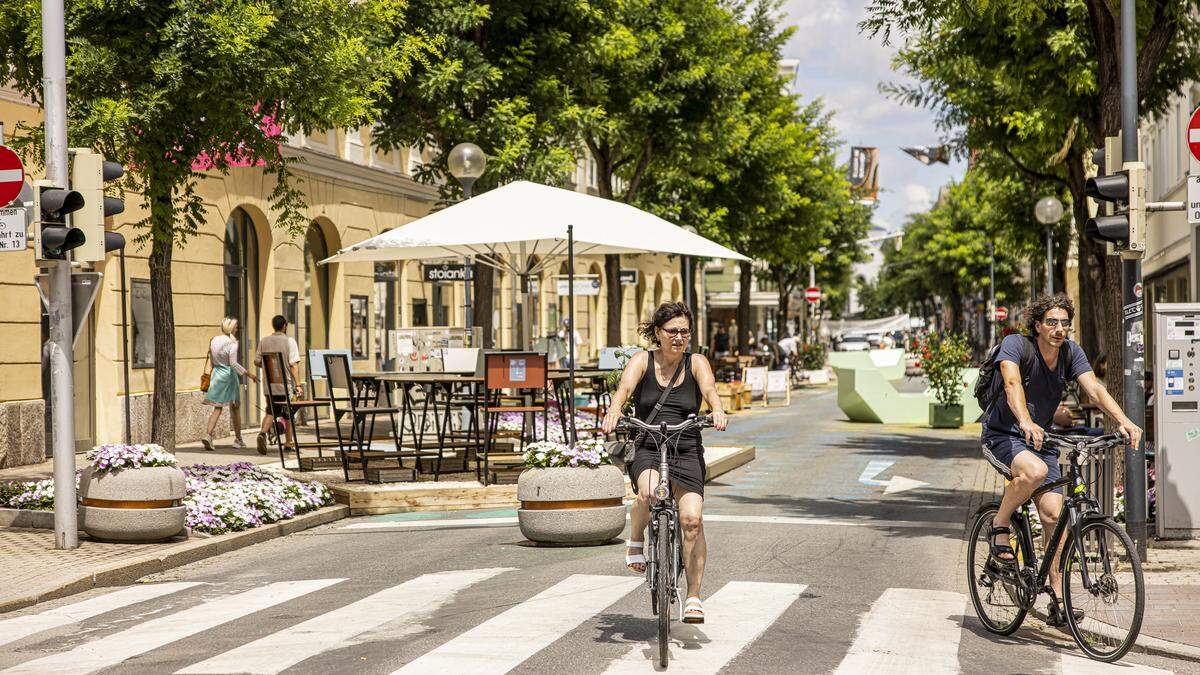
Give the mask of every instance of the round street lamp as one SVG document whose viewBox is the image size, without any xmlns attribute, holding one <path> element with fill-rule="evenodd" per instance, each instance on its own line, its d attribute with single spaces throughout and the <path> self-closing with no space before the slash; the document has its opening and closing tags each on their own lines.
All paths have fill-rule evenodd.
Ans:
<svg viewBox="0 0 1200 675">
<path fill-rule="evenodd" d="M 449 171 L 461 184 L 465 198 L 470 198 L 474 182 L 484 173 L 486 165 L 486 156 L 480 147 L 473 143 L 465 142 L 457 145 L 451 149 L 447 159 Z"/>
<path fill-rule="evenodd" d="M 1054 294 L 1053 266 L 1053 247 L 1052 226 L 1061 220 L 1063 213 L 1063 206 L 1061 201 L 1053 196 L 1046 196 L 1037 201 L 1034 211 L 1036 219 L 1042 224 L 1046 226 L 1046 269 L 1047 281 L 1046 290 L 1049 295 Z"/>
</svg>

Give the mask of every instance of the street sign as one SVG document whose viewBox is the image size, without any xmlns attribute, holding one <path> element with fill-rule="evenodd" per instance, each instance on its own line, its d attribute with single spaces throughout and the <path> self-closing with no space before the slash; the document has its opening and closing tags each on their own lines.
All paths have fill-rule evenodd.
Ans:
<svg viewBox="0 0 1200 675">
<path fill-rule="evenodd" d="M 601 282 L 599 275 L 591 274 L 578 274 L 574 276 L 574 295 L 579 296 L 597 296 L 600 294 Z M 567 275 L 560 275 L 556 277 L 556 285 L 557 295 L 562 296 L 566 296 L 571 294 L 571 289 Z"/>
<path fill-rule="evenodd" d="M 465 281 L 471 277 L 466 265 L 461 263 L 446 263 L 435 265 L 423 265 L 423 271 L 425 282 L 448 282 Z"/>
<path fill-rule="evenodd" d="M 13 150 L 0 144 L 0 206 L 8 206 L 20 195 L 23 186 L 25 177 L 23 164 L 19 156 Z"/>
<path fill-rule="evenodd" d="M 1190 224 L 1200 224 L 1200 160 L 1193 156 L 1189 162 L 1189 172 L 1186 178 L 1186 198 L 1185 209 L 1187 216 L 1187 222 Z"/>
<path fill-rule="evenodd" d="M 1003 321 L 1007 319 L 1008 315 L 1007 309 L 1003 306 L 998 306 L 995 311 L 995 317 L 996 321 Z"/>
<path fill-rule="evenodd" d="M 0 253 L 9 252 L 21 252 L 27 249 L 26 208 L 0 208 Z"/>
<path fill-rule="evenodd" d="M 621 268 L 619 271 L 619 277 L 620 285 L 636 285 L 638 282 L 639 269 L 635 268 Z"/>
<path fill-rule="evenodd" d="M 1192 157 L 1200 162 L 1200 106 L 1192 114 L 1187 126 L 1187 140 L 1189 149 Z"/>
<path fill-rule="evenodd" d="M 805 288 L 805 299 L 810 303 L 815 303 L 819 302 L 821 295 L 821 291 L 819 287 L 813 286 Z"/>
<path fill-rule="evenodd" d="M 71 274 L 71 296 L 73 327 L 73 345 L 77 342 L 89 313 L 100 290 L 103 273 L 97 272 L 76 272 Z M 49 311 L 49 301 L 46 291 L 49 282 L 47 274 L 38 274 L 34 279 L 45 310 Z"/>
</svg>

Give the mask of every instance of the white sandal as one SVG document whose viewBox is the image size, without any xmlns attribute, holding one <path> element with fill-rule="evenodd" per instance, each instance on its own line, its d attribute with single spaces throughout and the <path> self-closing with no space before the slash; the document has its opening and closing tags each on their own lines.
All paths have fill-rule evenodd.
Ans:
<svg viewBox="0 0 1200 675">
<path fill-rule="evenodd" d="M 682 622 L 689 624 L 704 624 L 704 612 L 702 603 L 699 597 L 692 596 L 686 599 Z"/>
<path fill-rule="evenodd" d="M 639 553 L 630 555 L 627 551 L 625 558 L 626 565 L 629 570 L 637 574 L 645 574 L 644 566 L 648 563 L 643 554 Z M 644 549 L 644 542 L 627 541 L 626 544 L 627 548 L 640 549 Z M 639 571 L 631 566 L 637 564 L 643 565 L 643 569 Z"/>
</svg>

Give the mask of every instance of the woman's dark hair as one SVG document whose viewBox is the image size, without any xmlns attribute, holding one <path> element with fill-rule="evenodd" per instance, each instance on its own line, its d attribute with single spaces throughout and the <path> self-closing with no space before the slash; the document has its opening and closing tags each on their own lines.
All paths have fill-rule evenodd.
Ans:
<svg viewBox="0 0 1200 675">
<path fill-rule="evenodd" d="M 661 346 L 654 330 L 662 327 L 668 322 L 678 317 L 687 317 L 689 328 L 694 327 L 693 315 L 689 307 L 683 303 L 677 302 L 667 302 L 660 305 L 652 314 L 649 320 L 640 324 L 637 333 L 653 346 Z"/>
<path fill-rule="evenodd" d="M 1067 312 L 1069 321 L 1074 319 L 1074 306 L 1070 299 L 1064 294 L 1059 293 L 1054 295 L 1043 295 L 1024 310 L 1023 319 L 1031 337 L 1037 336 L 1036 325 L 1042 321 L 1047 313 L 1053 309 L 1062 309 Z"/>
</svg>

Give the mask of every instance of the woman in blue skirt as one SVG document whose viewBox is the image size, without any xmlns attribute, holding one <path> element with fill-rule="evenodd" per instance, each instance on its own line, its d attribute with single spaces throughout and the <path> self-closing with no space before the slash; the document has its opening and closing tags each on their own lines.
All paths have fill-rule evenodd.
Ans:
<svg viewBox="0 0 1200 675">
<path fill-rule="evenodd" d="M 258 379 L 255 374 L 249 373 L 238 363 L 238 342 L 235 336 L 239 327 L 237 319 L 226 316 L 221 323 L 221 333 L 210 340 L 210 355 L 212 370 L 209 388 L 205 396 L 204 403 L 214 407 L 207 424 L 206 434 L 200 439 L 206 450 L 213 450 L 213 433 L 219 420 L 222 408 L 230 408 L 231 423 L 235 437 L 234 448 L 246 448 L 241 435 L 240 417 L 239 412 L 240 376 L 244 375 L 257 383 Z"/>
</svg>

